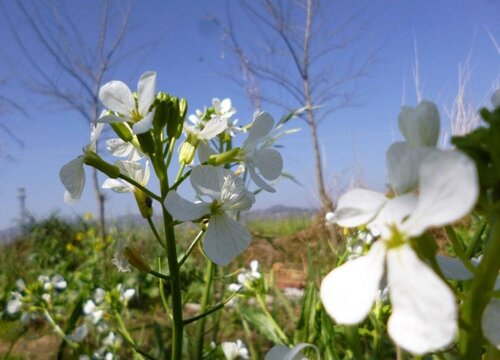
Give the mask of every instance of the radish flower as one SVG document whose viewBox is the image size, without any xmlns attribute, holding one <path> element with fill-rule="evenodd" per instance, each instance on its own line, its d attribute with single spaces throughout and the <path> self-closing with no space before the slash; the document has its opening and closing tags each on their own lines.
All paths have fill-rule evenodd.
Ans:
<svg viewBox="0 0 500 360">
<path fill-rule="evenodd" d="M 141 185 L 146 186 L 149 180 L 150 176 L 149 162 L 147 161 L 144 168 L 141 163 L 133 161 L 116 161 L 115 164 L 120 170 L 120 173 L 125 175 L 134 180 Z M 116 192 L 122 193 L 129 192 L 135 192 L 137 188 L 126 181 L 121 179 L 106 179 L 102 186 L 103 188 L 110 189 Z"/>
<path fill-rule="evenodd" d="M 242 160 L 247 167 L 251 178 L 256 185 L 269 192 L 275 192 L 275 189 L 270 186 L 265 180 L 271 181 L 276 179 L 281 175 L 283 168 L 283 160 L 281 154 L 275 149 L 271 148 L 270 144 L 266 143 L 267 138 L 274 126 L 274 121 L 270 114 L 263 112 L 257 114 L 248 132 L 248 136 L 241 148 Z"/>
<path fill-rule="evenodd" d="M 381 194 L 363 189 L 352 190 L 340 198 L 338 209 L 328 217 L 344 227 L 354 227 L 364 224 L 370 229 L 378 229 L 381 234 L 381 240 L 374 243 L 367 255 L 348 262 L 329 273 L 321 284 L 321 298 L 326 310 L 333 319 L 341 324 L 358 324 L 367 316 L 381 286 L 382 277 L 386 274 L 392 306 L 392 313 L 388 325 L 389 336 L 400 346 L 413 354 L 422 354 L 444 348 L 451 343 L 457 330 L 457 307 L 453 293 L 442 279 L 436 275 L 432 269 L 419 258 L 410 245 L 409 240 L 421 235 L 429 228 L 452 223 L 471 211 L 478 197 L 478 181 L 474 163 L 466 156 L 457 152 L 448 152 L 433 150 L 422 160 L 419 170 L 419 194 L 409 193 L 390 199 Z"/>
<path fill-rule="evenodd" d="M 407 106 L 403 107 L 399 115 L 398 121 L 400 130 L 406 141 L 415 147 L 429 146 L 433 147 L 436 146 L 439 137 L 440 127 L 440 122 L 438 109 L 434 103 L 427 101 L 421 101 L 418 106 L 414 108 Z"/>
<path fill-rule="evenodd" d="M 74 204 L 79 200 L 83 191 L 85 183 L 84 160 L 84 155 L 81 155 L 63 166 L 60 171 L 59 174 L 60 179 L 66 189 L 64 196 L 64 201 L 69 204 Z M 96 150 L 96 143 L 102 131 L 104 124 L 97 124 L 97 125 L 90 123 L 91 128 L 90 143 L 85 146 L 83 150 L 84 154 L 90 151 L 95 152 Z"/>
<path fill-rule="evenodd" d="M 251 237 L 247 229 L 239 222 L 233 219 L 229 214 L 237 211 L 248 210 L 255 201 L 254 195 L 246 189 L 242 180 L 229 170 L 223 168 L 206 165 L 193 168 L 190 178 L 191 183 L 196 193 L 203 201 L 192 203 L 180 197 L 176 191 L 170 191 L 165 201 L 165 206 L 174 219 L 182 221 L 194 221 L 209 216 L 209 224 L 203 240 L 203 245 L 206 255 L 215 263 L 219 265 L 227 265 L 236 256 L 245 250 L 249 245 Z"/>
<path fill-rule="evenodd" d="M 103 85 L 99 92 L 99 98 L 104 105 L 115 114 L 111 114 L 100 117 L 97 122 L 102 123 L 125 122 L 132 124 L 133 133 L 138 134 L 145 133 L 151 129 L 154 116 L 154 110 L 150 112 L 149 110 L 156 96 L 156 72 L 149 71 L 142 74 L 137 86 L 137 102 L 129 87 L 121 81 L 111 81 Z"/>
</svg>

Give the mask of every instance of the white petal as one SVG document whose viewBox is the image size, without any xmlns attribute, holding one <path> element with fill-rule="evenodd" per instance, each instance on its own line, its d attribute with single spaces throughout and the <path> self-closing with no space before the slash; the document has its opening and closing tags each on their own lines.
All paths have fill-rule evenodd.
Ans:
<svg viewBox="0 0 500 360">
<path fill-rule="evenodd" d="M 420 236 L 427 228 L 445 225 L 458 220 L 470 212 L 476 203 L 479 191 L 477 174 L 475 164 L 465 155 L 457 151 L 439 151 L 435 150 L 425 157 L 419 169 L 419 188 L 420 192 L 418 202 L 414 212 L 403 225 L 403 231 L 412 236 Z"/>
<path fill-rule="evenodd" d="M 118 157 L 125 157 L 129 156 L 131 152 L 134 147 L 131 143 L 126 142 L 119 138 L 113 138 L 115 139 L 110 139 L 106 141 L 106 146 L 107 150 L 111 153 L 111 155 Z"/>
<path fill-rule="evenodd" d="M 368 254 L 350 261 L 331 271 L 322 281 L 320 292 L 321 300 L 326 311 L 337 323 L 349 325 L 360 323 L 368 314 L 377 296 L 384 270 L 385 246 L 382 242 L 375 242 Z"/>
<path fill-rule="evenodd" d="M 335 211 L 329 214 L 327 219 L 329 222 L 336 223 L 344 227 L 356 227 L 367 223 L 375 217 L 384 205 L 388 198 L 384 194 L 364 189 L 353 189 L 340 197 Z"/>
<path fill-rule="evenodd" d="M 401 195 L 391 199 L 388 199 L 384 205 L 380 210 L 374 220 L 373 220 L 367 225 L 370 230 L 378 233 L 383 238 L 387 238 L 393 233 L 393 227 L 400 228 L 403 221 L 406 217 L 412 213 L 416 206 L 417 202 L 417 196 L 413 193 L 409 193 L 407 194 Z"/>
<path fill-rule="evenodd" d="M 139 183 L 145 185 L 144 179 L 145 175 L 145 171 L 141 163 L 133 161 L 124 160 L 120 160 L 115 162 L 115 166 L 116 166 L 120 169 L 120 173 L 129 177 Z M 148 166 L 148 162 L 146 162 L 146 167 Z"/>
<path fill-rule="evenodd" d="M 220 111 L 222 114 L 233 115 L 234 113 L 234 109 L 232 109 L 232 105 L 231 100 L 230 98 L 224 98 L 220 104 Z"/>
<path fill-rule="evenodd" d="M 210 156 L 216 154 L 216 153 L 208 144 L 205 140 L 201 140 L 199 141 L 197 151 L 198 149 L 198 158 L 200 163 L 202 163 L 207 162 Z"/>
<path fill-rule="evenodd" d="M 396 142 L 391 145 L 387 151 L 386 158 L 388 173 L 388 180 L 392 188 L 396 194 L 402 194 L 411 191 L 416 188 L 418 181 L 418 172 L 422 159 L 428 152 L 426 148 L 415 148 L 406 142 Z"/>
<path fill-rule="evenodd" d="M 206 254 L 215 264 L 222 266 L 229 264 L 232 260 L 249 246 L 251 239 L 250 233 L 248 231 L 241 223 L 232 219 L 224 213 L 220 214 L 213 214 L 210 218 L 209 225 L 202 243 Z"/>
<path fill-rule="evenodd" d="M 247 190 L 244 183 L 242 179 L 237 176 L 233 173 L 229 173 L 225 178 L 225 180 L 221 190 L 220 200 L 222 203 L 224 210 L 239 211 L 248 210 L 252 206 L 255 201 L 255 197 L 253 193 Z"/>
<path fill-rule="evenodd" d="M 492 298 L 486 307 L 483 313 L 482 320 L 482 329 L 483 333 L 487 340 L 491 343 L 498 349 L 500 349 L 500 299 Z"/>
<path fill-rule="evenodd" d="M 436 258 L 437 263 L 444 276 L 449 279 L 456 280 L 464 281 L 465 280 L 469 280 L 473 278 L 473 274 L 463 263 L 460 259 L 446 256 L 437 255 Z"/>
<path fill-rule="evenodd" d="M 126 116 L 131 114 L 135 109 L 135 103 L 133 95 L 131 91 L 128 86 L 124 83 L 120 81 L 110 81 L 101 87 L 99 93 L 99 98 L 101 101 L 109 110 L 114 111 Z"/>
<path fill-rule="evenodd" d="M 440 130 L 440 124 L 439 113 L 436 105 L 428 101 L 421 101 L 416 109 L 409 107 L 403 107 L 399 115 L 398 121 L 400 130 L 407 141 L 414 147 L 429 146 L 433 147 L 436 146 Z"/>
<path fill-rule="evenodd" d="M 210 212 L 209 204 L 203 203 L 192 203 L 186 200 L 181 197 L 174 191 L 170 191 L 167 195 L 165 202 L 166 209 L 167 209 L 174 219 L 182 221 L 190 221 L 199 219 Z"/>
<path fill-rule="evenodd" d="M 87 149 L 95 152 L 96 150 L 96 143 L 98 139 L 101 134 L 104 127 L 104 123 L 100 123 L 96 124 L 92 123 L 90 125 L 91 131 L 90 138 L 90 142 L 87 146 Z"/>
<path fill-rule="evenodd" d="M 156 72 L 149 71 L 142 74 L 142 75 L 138 83 L 138 112 L 143 116 L 145 116 L 154 100 L 156 95 Z"/>
<path fill-rule="evenodd" d="M 248 162 L 247 166 L 250 176 L 253 182 L 259 187 L 264 190 L 272 193 L 276 192 L 276 190 L 268 184 L 259 176 L 255 170 L 255 167 L 249 163 Z"/>
<path fill-rule="evenodd" d="M 392 314 L 388 323 L 388 333 L 395 342 L 404 349 L 415 354 L 423 354 L 445 348 L 451 344 L 457 331 L 457 307 L 453 293 L 447 285 L 433 272 L 431 268 L 418 258 L 411 246 L 407 244 L 387 251 L 387 264 L 388 282 L 392 307 Z"/>
<path fill-rule="evenodd" d="M 250 151 L 255 148 L 256 144 L 268 134 L 272 129 L 274 125 L 274 121 L 270 114 L 266 112 L 262 112 L 257 115 L 252 125 L 248 131 L 248 136 L 242 146 L 245 151 Z"/>
<path fill-rule="evenodd" d="M 208 140 L 213 138 L 223 132 L 227 127 L 227 118 L 220 116 L 213 116 L 206 124 L 202 131 L 199 132 L 198 136 L 203 139 Z"/>
<path fill-rule="evenodd" d="M 253 161 L 255 165 L 259 170 L 261 175 L 268 180 L 274 180 L 278 178 L 281 174 L 283 169 L 283 160 L 281 155 L 276 149 L 268 148 L 263 148 L 258 150 L 253 153 Z"/>
<path fill-rule="evenodd" d="M 321 359 L 320 358 L 318 350 L 314 345 L 306 343 L 299 343 L 291 349 L 284 345 L 276 345 L 272 347 L 265 357 L 265 360 L 304 360 L 306 359 L 301 352 L 304 348 L 311 347 L 316 350 L 317 359 Z"/>
<path fill-rule="evenodd" d="M 65 202 L 69 203 L 73 203 L 80 199 L 85 183 L 84 160 L 83 156 L 81 156 L 71 161 L 62 167 L 59 173 L 60 180 L 66 188 L 67 192 L 64 197 Z"/>
<path fill-rule="evenodd" d="M 152 127 L 153 120 L 154 118 L 155 110 L 153 110 L 153 111 L 147 114 L 144 118 L 137 122 L 133 124 L 132 129 L 134 134 L 142 134 L 148 132 Z"/>
<path fill-rule="evenodd" d="M 66 337 L 72 341 L 77 342 L 82 342 L 87 335 L 88 333 L 88 328 L 86 324 L 82 325 L 73 330 L 73 332 L 69 335 Z"/>
<path fill-rule="evenodd" d="M 105 189 L 110 189 L 116 192 L 121 193 L 132 192 L 134 191 L 134 187 L 128 183 L 124 181 L 116 179 L 106 179 L 103 183 L 102 188 Z"/>
<path fill-rule="evenodd" d="M 214 167 L 210 165 L 204 165 L 193 168 L 191 173 L 190 180 L 193 187 L 196 192 L 199 196 L 209 196 L 213 199 L 220 199 L 220 193 L 225 180 L 225 176 L 229 176 L 230 172 L 227 170 L 220 167 Z"/>
</svg>

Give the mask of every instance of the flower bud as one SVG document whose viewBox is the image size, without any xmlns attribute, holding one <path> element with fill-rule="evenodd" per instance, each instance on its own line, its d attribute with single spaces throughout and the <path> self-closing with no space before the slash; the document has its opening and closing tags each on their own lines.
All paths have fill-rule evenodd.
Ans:
<svg viewBox="0 0 500 360">
<path fill-rule="evenodd" d="M 232 149 L 227 151 L 223 153 L 219 154 L 210 155 L 208 162 L 209 165 L 218 166 L 230 163 L 236 158 L 237 158 L 240 153 L 240 148 L 234 148 Z"/>
<path fill-rule="evenodd" d="M 134 195 L 141 214 L 144 218 L 149 218 L 153 216 L 152 198 L 142 191 L 138 189 L 137 188 L 134 192 Z"/>
<path fill-rule="evenodd" d="M 188 135 L 188 136 L 185 142 L 181 145 L 179 153 L 179 163 L 188 164 L 192 163 L 193 160 L 195 155 L 199 140 L 196 136 Z"/>
<path fill-rule="evenodd" d="M 110 123 L 110 125 L 117 135 L 121 139 L 126 142 L 130 142 L 133 138 L 133 134 L 128 124 L 126 123 L 114 122 L 116 123 Z"/>
<path fill-rule="evenodd" d="M 180 115 L 179 101 L 177 97 L 171 97 L 170 101 L 171 107 L 170 115 L 167 127 L 167 134 L 169 138 L 173 138 L 178 139 L 182 133 L 183 119 Z"/>
<path fill-rule="evenodd" d="M 87 151 L 84 156 L 84 163 L 95 168 L 99 170 L 111 178 L 115 179 L 119 177 L 120 173 L 120 169 L 116 166 L 110 164 L 97 155 L 94 151 Z"/>
<path fill-rule="evenodd" d="M 155 145 L 154 140 L 152 135 L 150 131 L 141 134 L 137 134 L 137 138 L 139 142 L 142 151 L 147 154 L 152 156 L 155 152 Z"/>
<path fill-rule="evenodd" d="M 159 93 L 156 100 L 156 108 L 153 121 L 153 126 L 155 130 L 155 133 L 160 133 L 167 124 L 171 112 L 170 99 L 168 95 L 164 93 Z"/>
<path fill-rule="evenodd" d="M 123 253 L 127 260 L 130 265 L 131 265 L 140 271 L 143 272 L 147 273 L 151 272 L 151 269 L 142 256 L 136 249 L 130 246 L 128 246 L 123 249 Z"/>
</svg>

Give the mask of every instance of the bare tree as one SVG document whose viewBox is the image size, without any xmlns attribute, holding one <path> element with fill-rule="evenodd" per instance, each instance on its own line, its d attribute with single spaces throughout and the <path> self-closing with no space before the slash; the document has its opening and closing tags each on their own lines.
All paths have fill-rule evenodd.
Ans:
<svg viewBox="0 0 500 360">
<path fill-rule="evenodd" d="M 130 17 L 134 6 L 134 2 L 105 0 L 96 4 L 95 18 L 100 20 L 97 29 L 88 29 L 86 24 L 77 23 L 65 7 L 65 1 L 59 0 L 54 2 L 44 1 L 16 1 L 17 14 L 11 14 L 3 8 L 15 40 L 29 66 L 29 79 L 22 79 L 28 88 L 64 107 L 77 113 L 80 119 L 89 124 L 98 117 L 101 109 L 98 93 L 105 77 L 117 65 L 147 46 L 125 49 L 125 40 L 130 30 Z M 92 177 L 94 190 L 98 205 L 98 223 L 100 236 L 103 240 L 106 234 L 105 221 L 105 195 L 100 189 L 97 170 L 93 169 Z M 21 19 L 24 27 L 20 28 L 16 26 Z"/>
<path fill-rule="evenodd" d="M 349 7 L 349 3 L 344 10 L 337 6 L 335 16 L 331 13 L 333 4 L 318 0 L 260 0 L 238 2 L 253 26 L 246 34 L 234 24 L 232 11 L 228 11 L 227 26 L 221 26 L 224 32 L 225 47 L 234 55 L 241 77 L 232 77 L 243 87 L 254 105 L 258 110 L 261 101 L 282 107 L 288 112 L 301 108 L 300 117 L 308 126 L 312 142 L 317 190 L 324 211 L 332 211 L 334 206 L 325 184 L 318 129 L 320 123 L 338 109 L 354 105 L 353 99 L 357 91 L 356 80 L 364 76 L 367 69 L 373 62 L 373 52 L 360 61 L 360 56 L 348 51 L 356 43 L 364 24 L 359 24 L 359 14 L 349 14 L 343 19 L 336 15 Z M 259 81 L 265 83 L 270 91 L 264 92 L 258 85 Z M 281 92 L 287 96 L 275 96 Z M 238 35 L 245 38 L 242 42 Z"/>
<path fill-rule="evenodd" d="M 16 112 L 21 114 L 26 115 L 24 108 L 20 104 L 6 96 L 0 91 L 0 158 L 4 158 L 12 160 L 9 150 L 5 147 L 3 139 L 8 138 L 14 142 L 20 147 L 23 147 L 24 145 L 23 141 L 18 137 L 8 124 L 9 114 Z M 6 85 L 6 80 L 0 80 L 0 89 Z"/>
</svg>

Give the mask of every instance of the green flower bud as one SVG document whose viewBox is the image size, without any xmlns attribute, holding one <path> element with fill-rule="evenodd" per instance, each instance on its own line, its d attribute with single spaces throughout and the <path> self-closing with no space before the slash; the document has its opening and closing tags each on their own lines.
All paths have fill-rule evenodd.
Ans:
<svg viewBox="0 0 500 360">
<path fill-rule="evenodd" d="M 133 138 L 133 134 L 128 124 L 124 123 L 120 123 L 116 122 L 118 123 L 110 123 L 110 125 L 115 132 L 122 140 L 126 142 L 130 142 Z"/>
<path fill-rule="evenodd" d="M 240 152 L 240 148 L 234 148 L 232 149 L 220 154 L 215 154 L 210 156 L 208 162 L 208 164 L 215 166 L 218 166 L 230 163 L 236 159 L 239 156 Z"/>
<path fill-rule="evenodd" d="M 153 122 L 153 127 L 156 133 L 160 133 L 165 126 L 166 126 L 170 116 L 171 108 L 170 103 L 170 99 L 168 95 L 164 93 L 159 93 L 155 102 L 156 104 L 156 108 L 154 117 Z"/>
<path fill-rule="evenodd" d="M 196 137 L 192 136 L 188 136 L 187 140 L 181 145 L 179 153 L 179 163 L 184 164 L 189 164 L 193 161 L 198 143 L 199 140 Z"/>
<path fill-rule="evenodd" d="M 87 151 L 84 156 L 84 163 L 95 168 L 99 170 L 111 178 L 118 178 L 120 174 L 120 169 L 116 166 L 110 164 L 97 155 L 94 151 Z"/>
<path fill-rule="evenodd" d="M 139 142 L 142 151 L 145 153 L 149 155 L 153 155 L 155 152 L 155 145 L 153 137 L 150 131 L 141 134 L 137 134 L 137 138 Z"/>
<path fill-rule="evenodd" d="M 138 189 L 137 188 L 134 192 L 134 195 L 141 214 L 144 218 L 149 218 L 153 216 L 153 212 L 152 201 L 151 197 L 150 197 L 142 191 Z"/>
<path fill-rule="evenodd" d="M 170 101 L 171 107 L 170 117 L 168 122 L 167 129 L 167 134 L 169 138 L 174 138 L 178 139 L 182 133 L 182 129 L 183 121 L 180 121 L 179 111 L 179 101 L 177 97 L 171 97 Z"/>
</svg>

